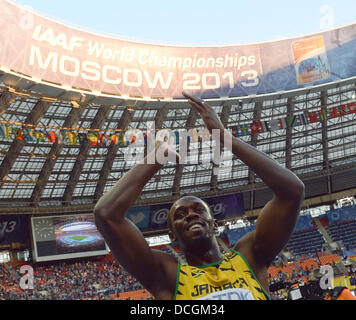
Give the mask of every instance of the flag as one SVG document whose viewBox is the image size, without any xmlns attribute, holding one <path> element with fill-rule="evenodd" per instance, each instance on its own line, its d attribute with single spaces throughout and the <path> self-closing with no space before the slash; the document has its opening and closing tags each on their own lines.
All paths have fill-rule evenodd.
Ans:
<svg viewBox="0 0 356 320">
<path fill-rule="evenodd" d="M 54 143 L 56 142 L 56 136 L 54 132 L 55 131 L 50 131 L 46 133 L 47 135 L 48 141 Z"/>
<path fill-rule="evenodd" d="M 119 146 L 126 146 L 129 144 L 126 141 L 125 134 L 123 133 L 119 133 L 117 138 L 117 142 Z"/>
<path fill-rule="evenodd" d="M 40 131 L 36 130 L 35 132 L 35 136 L 38 142 L 44 142 L 45 140 L 45 135 L 43 131 Z"/>
<path fill-rule="evenodd" d="M 356 102 L 351 102 L 353 103 L 349 103 L 347 106 L 348 110 L 350 114 L 352 113 L 356 113 Z"/>
<path fill-rule="evenodd" d="M 270 129 L 270 131 L 277 131 L 281 129 L 280 124 L 280 120 L 278 119 L 273 119 L 269 121 L 268 125 Z"/>
<path fill-rule="evenodd" d="M 99 132 L 98 135 L 98 141 L 100 146 L 105 146 L 106 144 L 106 139 L 105 135 Z"/>
<path fill-rule="evenodd" d="M 89 141 L 91 146 L 95 146 L 98 145 L 98 134 L 94 132 L 90 132 L 87 134 L 87 138 Z"/>
<path fill-rule="evenodd" d="M 4 135 L 5 139 L 9 139 L 12 137 L 10 136 L 12 133 L 12 128 L 6 125 L 4 127 Z"/>
<path fill-rule="evenodd" d="M 84 133 L 80 132 L 82 133 L 78 133 L 78 136 L 79 144 L 82 145 L 87 141 L 88 141 L 87 135 L 88 134 Z"/>
<path fill-rule="evenodd" d="M 10 139 L 11 129 L 11 128 L 5 125 L 1 125 L 0 128 L 0 135 L 1 137 L 6 139 Z"/>
<path fill-rule="evenodd" d="M 286 118 L 287 120 L 288 125 L 291 127 L 296 127 L 301 125 L 299 116 L 298 116 L 292 115 L 294 116 L 289 116 Z"/>
<path fill-rule="evenodd" d="M 240 133 L 241 136 L 245 136 L 250 135 L 250 128 L 248 124 L 241 124 L 243 125 L 239 125 Z"/>
<path fill-rule="evenodd" d="M 319 121 L 318 113 L 316 112 L 308 112 L 308 117 L 309 121 L 307 122 L 312 123 L 320 122 Z"/>
<path fill-rule="evenodd" d="M 262 133 L 270 131 L 269 124 L 268 126 L 268 121 L 259 121 L 260 130 L 262 130 L 259 132 L 263 132 Z"/>
<path fill-rule="evenodd" d="M 64 131 L 56 131 L 55 133 L 57 144 L 59 145 L 63 144 L 64 140 L 65 142 L 66 136 L 66 132 Z"/>
<path fill-rule="evenodd" d="M 262 133 L 270 131 L 268 123 L 268 121 L 255 121 L 250 124 L 251 133 L 253 134 Z"/>
<path fill-rule="evenodd" d="M 67 132 L 67 137 L 69 141 L 69 144 L 72 145 L 77 145 L 78 141 L 78 135 L 74 132 Z"/>
<path fill-rule="evenodd" d="M 33 142 L 33 129 L 23 128 L 23 136 L 25 140 L 25 141 L 29 142 Z"/>
<path fill-rule="evenodd" d="M 277 119 L 279 120 L 280 128 L 280 129 L 284 129 L 287 128 L 287 123 L 286 118 L 279 118 L 281 119 Z"/>
<path fill-rule="evenodd" d="M 111 134 L 110 141 L 111 139 L 111 144 L 114 145 L 118 144 L 118 141 L 117 134 L 113 134 L 112 136 Z"/>
<path fill-rule="evenodd" d="M 33 142 L 34 141 L 33 134 L 33 129 L 23 128 L 23 134 L 25 141 L 29 142 Z"/>
<path fill-rule="evenodd" d="M 297 115 L 297 119 L 299 123 L 299 125 L 306 125 L 307 123 L 304 113 L 302 114 Z"/>
<path fill-rule="evenodd" d="M 260 128 L 258 123 L 257 122 L 253 122 L 249 124 L 251 125 L 250 126 L 251 134 L 256 134 L 260 132 Z"/>
<path fill-rule="evenodd" d="M 232 134 L 234 137 L 238 137 L 239 135 L 238 131 L 238 127 L 236 126 L 234 126 L 230 128 L 232 132 Z"/>
<path fill-rule="evenodd" d="M 318 113 L 319 121 L 323 121 L 328 119 L 327 117 L 327 113 L 325 109 L 324 108 L 320 110 L 316 113 Z"/>
<path fill-rule="evenodd" d="M 328 118 L 331 119 L 337 118 L 341 116 L 340 115 L 337 108 L 335 107 L 331 107 L 333 108 L 328 109 Z"/>
<path fill-rule="evenodd" d="M 23 141 L 24 140 L 23 131 L 21 128 L 17 128 L 17 132 L 15 134 L 16 139 L 20 141 Z"/>
<path fill-rule="evenodd" d="M 148 142 L 148 133 L 147 132 L 143 134 L 144 141 L 144 145 L 147 146 Z"/>
<path fill-rule="evenodd" d="M 342 117 L 348 114 L 348 110 L 346 105 L 341 105 L 337 107 L 337 108 L 339 112 L 341 117 Z"/>
</svg>

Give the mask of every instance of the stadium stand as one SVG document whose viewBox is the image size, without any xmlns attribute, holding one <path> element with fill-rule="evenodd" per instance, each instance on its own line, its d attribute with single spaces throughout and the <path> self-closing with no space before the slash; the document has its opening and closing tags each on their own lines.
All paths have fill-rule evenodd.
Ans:
<svg viewBox="0 0 356 320">
<path fill-rule="evenodd" d="M 356 206 L 351 206 L 349 207 L 339 208 L 326 213 L 329 223 L 327 226 L 327 229 L 331 237 L 334 242 L 339 242 L 341 241 L 345 251 L 348 251 L 356 248 Z"/>
</svg>

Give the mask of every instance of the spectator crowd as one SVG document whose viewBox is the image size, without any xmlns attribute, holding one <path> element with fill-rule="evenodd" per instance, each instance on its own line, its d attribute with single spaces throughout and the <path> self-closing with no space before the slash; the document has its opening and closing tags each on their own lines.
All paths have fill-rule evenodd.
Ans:
<svg viewBox="0 0 356 320">
<path fill-rule="evenodd" d="M 80 261 L 75 263 L 63 262 L 51 265 L 33 266 L 33 289 L 29 288 L 24 290 L 21 287 L 20 282 L 22 277 L 28 278 L 31 274 L 26 272 L 21 274 L 20 269 L 21 265 L 0 264 L 0 300 L 110 300 L 117 299 L 120 293 L 139 290 L 143 289 L 142 285 L 136 281 L 136 279 L 126 272 L 124 268 L 113 261 L 107 263 L 92 261 Z M 31 282 L 25 281 L 25 285 L 31 288 Z"/>
<path fill-rule="evenodd" d="M 86 259 L 75 261 L 60 261 L 43 264 L 30 265 L 33 276 L 33 281 L 26 281 L 31 275 L 27 266 L 26 271 L 21 273 L 21 264 L 0 264 L 0 300 L 113 300 L 120 299 L 124 300 L 131 299 L 124 293 L 144 290 L 143 286 L 110 256 L 100 258 Z M 289 259 L 282 259 L 280 255 L 275 260 L 269 272 L 269 281 L 272 300 L 287 300 L 289 291 L 293 286 L 297 287 L 314 279 L 315 272 L 319 270 L 321 264 L 319 259 L 314 258 L 310 267 L 306 266 L 300 267 L 293 256 Z M 356 268 L 353 266 L 348 268 L 346 275 L 350 277 L 351 285 L 356 285 Z M 153 299 L 146 290 L 140 299 Z M 33 288 L 23 288 L 23 284 L 30 287 L 32 283 Z M 273 267 L 276 267 L 275 272 L 271 273 Z"/>
</svg>

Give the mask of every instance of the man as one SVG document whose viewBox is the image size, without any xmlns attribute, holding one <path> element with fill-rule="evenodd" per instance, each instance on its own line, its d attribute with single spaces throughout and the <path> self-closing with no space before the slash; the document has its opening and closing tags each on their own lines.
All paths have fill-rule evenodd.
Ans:
<svg viewBox="0 0 356 320">
<path fill-rule="evenodd" d="M 169 157 L 180 157 L 166 142 L 158 142 L 154 151 L 146 157 L 144 161 L 134 167 L 121 178 L 114 187 L 99 200 L 94 210 L 97 225 L 118 262 L 150 291 L 155 298 L 164 300 L 179 299 L 187 300 L 192 299 L 269 299 L 269 291 L 267 270 L 270 264 L 288 241 L 295 227 L 301 204 L 304 198 L 304 184 L 290 171 L 284 168 L 265 154 L 239 139 L 234 137 L 225 129 L 213 108 L 203 101 L 182 92 L 189 102 L 200 114 L 209 132 L 219 130 L 221 143 L 228 136 L 232 142 L 232 153 L 253 170 L 274 193 L 273 199 L 262 209 L 256 225 L 256 230 L 243 237 L 224 258 L 221 254 L 214 233 L 216 226 L 208 207 L 201 199 L 194 197 L 183 197 L 173 204 L 168 217 L 169 233 L 171 240 L 177 242 L 185 255 L 188 266 L 182 265 L 173 256 L 150 248 L 139 230 L 125 215 L 142 191 L 147 182 L 162 168 L 163 164 L 158 161 L 151 163 L 147 160 L 162 152 Z"/>
</svg>

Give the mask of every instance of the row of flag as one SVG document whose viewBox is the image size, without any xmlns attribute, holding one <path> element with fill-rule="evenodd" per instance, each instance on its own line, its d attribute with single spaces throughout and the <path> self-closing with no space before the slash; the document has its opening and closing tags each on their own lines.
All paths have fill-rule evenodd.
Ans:
<svg viewBox="0 0 356 320">
<path fill-rule="evenodd" d="M 267 132 L 276 131 L 290 127 L 292 128 L 313 123 L 315 123 L 346 116 L 347 115 L 356 113 L 356 101 L 348 104 L 338 106 L 327 109 L 323 108 L 319 110 L 311 112 L 305 111 L 301 114 L 289 116 L 282 118 L 274 119 L 266 121 L 255 121 L 251 123 L 238 125 L 230 127 L 228 128 L 231 129 L 234 136 L 243 136 Z"/>
<path fill-rule="evenodd" d="M 113 133 L 87 132 L 82 132 L 59 130 L 40 129 L 40 130 L 23 127 L 0 125 L 0 139 L 13 140 L 23 140 L 27 142 L 46 142 L 71 145 L 74 146 L 81 145 L 87 141 L 93 146 L 108 146 L 112 145 L 127 146 L 137 141 L 137 135 L 126 132 Z M 301 114 L 265 121 L 256 121 L 229 127 L 232 133 L 236 137 L 281 130 L 289 127 L 293 128 L 295 127 L 337 118 L 356 113 L 356 101 L 348 104 L 328 109 L 321 109 L 317 111 L 311 112 L 306 111 Z M 191 129 L 188 133 L 187 138 L 187 142 L 197 142 L 206 137 L 206 130 Z M 180 132 L 172 130 L 171 133 L 178 144 L 181 138 Z M 147 145 L 150 133 L 142 133 L 144 145 Z"/>
</svg>

